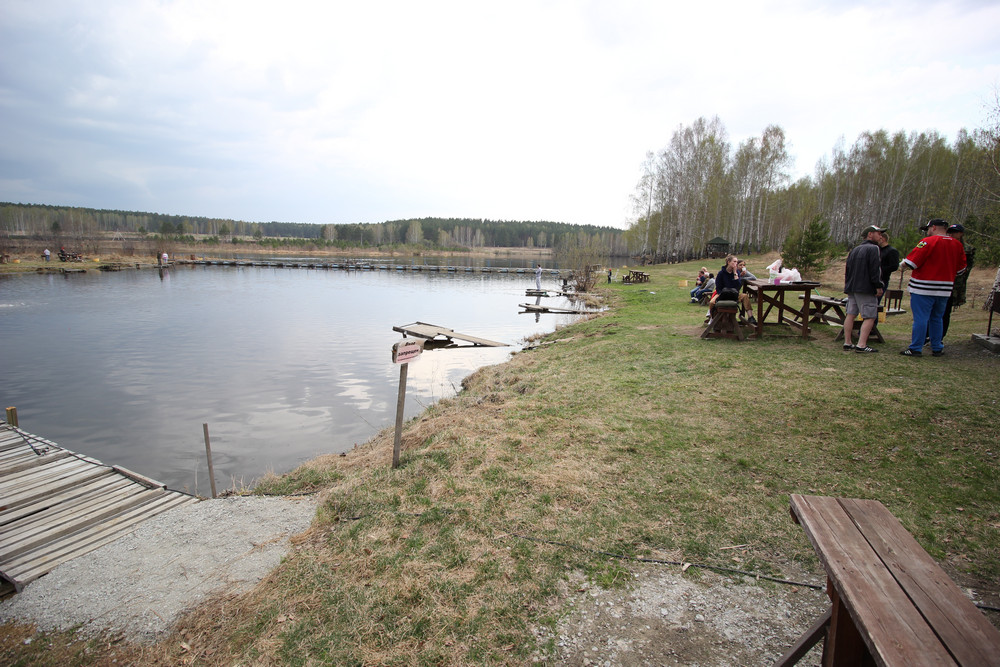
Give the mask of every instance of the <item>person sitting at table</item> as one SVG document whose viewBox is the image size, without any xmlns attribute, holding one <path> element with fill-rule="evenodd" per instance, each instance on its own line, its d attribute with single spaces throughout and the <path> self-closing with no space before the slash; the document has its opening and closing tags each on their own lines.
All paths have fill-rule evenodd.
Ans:
<svg viewBox="0 0 1000 667">
<path fill-rule="evenodd" d="M 757 280 L 757 277 L 747 269 L 745 260 L 738 260 L 737 265 L 737 274 L 739 277 L 742 288 L 739 294 L 739 301 L 741 312 L 741 317 L 748 320 L 750 326 L 756 326 L 756 320 L 753 314 L 753 309 L 750 297 L 745 287 L 747 283 L 752 280 Z"/>
<path fill-rule="evenodd" d="M 705 294 L 710 294 L 714 293 L 716 283 L 714 274 L 710 273 L 706 273 L 706 279 L 702 286 L 693 291 L 691 301 L 691 303 L 698 303 Z"/>
<path fill-rule="evenodd" d="M 709 311 L 706 317 L 706 322 L 710 321 L 714 306 L 719 294 L 723 289 L 730 288 L 739 291 L 742 283 L 737 273 L 737 268 L 738 258 L 731 254 L 726 257 L 725 263 L 716 278 L 716 290 L 709 302 Z"/>
<path fill-rule="evenodd" d="M 693 303 L 695 300 L 696 293 L 699 289 L 703 289 L 704 285 L 708 278 L 709 273 L 707 267 L 702 267 L 699 271 L 698 276 L 695 281 L 694 289 L 691 290 L 690 295 Z"/>
</svg>

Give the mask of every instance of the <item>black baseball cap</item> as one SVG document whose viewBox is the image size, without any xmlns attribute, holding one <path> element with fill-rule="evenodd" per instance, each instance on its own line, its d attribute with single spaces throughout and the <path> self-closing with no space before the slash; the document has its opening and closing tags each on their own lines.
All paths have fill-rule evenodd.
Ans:
<svg viewBox="0 0 1000 667">
<path fill-rule="evenodd" d="M 868 225 L 862 232 L 862 236 L 867 236 L 868 233 L 873 232 L 883 232 L 887 230 L 874 225 Z"/>
<path fill-rule="evenodd" d="M 950 225 L 947 229 L 947 233 L 964 233 L 965 229 L 963 225 L 957 223 Z"/>
<path fill-rule="evenodd" d="M 924 225 L 920 227 L 920 231 L 927 231 L 931 227 L 935 226 L 948 227 L 949 223 L 942 219 L 933 219 Z"/>
</svg>

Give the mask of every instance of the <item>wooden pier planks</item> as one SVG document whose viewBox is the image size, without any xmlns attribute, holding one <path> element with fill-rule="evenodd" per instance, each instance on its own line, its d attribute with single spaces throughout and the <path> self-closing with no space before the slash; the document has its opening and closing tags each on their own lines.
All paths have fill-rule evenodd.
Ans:
<svg viewBox="0 0 1000 667">
<path fill-rule="evenodd" d="M 48 441 L 15 428 L 6 423 L 0 423 L 0 577 L 12 583 L 18 591 L 59 564 L 93 550 L 122 536 L 142 521 L 174 507 L 197 501 L 195 497 L 166 489 L 164 485 L 126 470 L 105 465 L 92 458 L 75 454 Z"/>
</svg>

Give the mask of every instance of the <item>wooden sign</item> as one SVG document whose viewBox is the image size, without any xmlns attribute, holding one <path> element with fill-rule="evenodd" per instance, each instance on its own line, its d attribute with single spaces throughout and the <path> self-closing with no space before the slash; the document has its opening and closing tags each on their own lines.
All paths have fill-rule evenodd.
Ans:
<svg viewBox="0 0 1000 667">
<path fill-rule="evenodd" d="M 422 352 L 424 343 L 424 339 L 410 339 L 404 338 L 393 344 L 392 351 L 392 362 L 398 364 L 405 364 L 417 358 Z"/>
</svg>

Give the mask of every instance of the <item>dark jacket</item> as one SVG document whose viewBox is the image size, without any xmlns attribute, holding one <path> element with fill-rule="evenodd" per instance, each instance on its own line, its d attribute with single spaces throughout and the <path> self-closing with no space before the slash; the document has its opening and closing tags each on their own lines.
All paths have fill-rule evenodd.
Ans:
<svg viewBox="0 0 1000 667">
<path fill-rule="evenodd" d="M 868 240 L 852 249 L 846 260 L 844 292 L 848 294 L 876 294 L 878 289 L 882 289 L 880 248 L 877 243 Z"/>
<path fill-rule="evenodd" d="M 891 246 L 880 247 L 881 280 L 883 289 L 889 290 L 889 281 L 892 273 L 897 270 L 901 259 L 898 250 Z"/>
<path fill-rule="evenodd" d="M 720 292 L 725 288 L 733 288 L 737 290 L 741 289 L 741 281 L 734 273 L 730 273 L 724 268 L 716 275 L 716 291 Z"/>
</svg>

